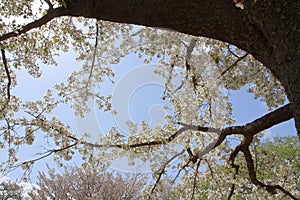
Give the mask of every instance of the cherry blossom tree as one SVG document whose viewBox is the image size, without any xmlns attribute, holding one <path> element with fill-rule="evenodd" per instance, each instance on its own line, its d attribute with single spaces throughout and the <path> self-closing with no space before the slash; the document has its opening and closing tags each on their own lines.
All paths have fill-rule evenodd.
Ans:
<svg viewBox="0 0 300 200">
<path fill-rule="evenodd" d="M 113 200 L 125 199 L 129 200 L 140 199 L 140 193 L 145 183 L 144 175 L 134 174 L 127 174 L 122 177 L 122 175 L 110 172 L 103 172 L 95 169 L 82 169 L 78 167 L 74 167 L 72 168 L 65 168 L 64 172 L 60 174 L 53 169 L 49 169 L 48 176 L 44 173 L 40 173 L 38 177 L 39 178 L 38 187 L 31 191 L 30 195 L 33 200 L 53 199 L 90 199 Z"/>
<path fill-rule="evenodd" d="M 0 104 L 1 135 L 0 146 L 8 151 L 8 159 L 0 165 L 4 171 L 19 167 L 29 172 L 33 164 L 46 157 L 54 155 L 54 161 L 63 166 L 63 160 L 71 160 L 74 153 L 79 152 L 85 162 L 83 166 L 96 165 L 124 155 L 132 160 L 136 158 L 149 162 L 155 181 L 149 195 L 153 194 L 169 169 L 176 169 L 180 178 L 190 191 L 195 191 L 203 162 L 208 166 L 224 166 L 217 170 L 220 174 L 217 179 L 211 174 L 214 181 L 218 182 L 224 173 L 229 182 L 234 181 L 222 194 L 231 198 L 235 188 L 235 178 L 239 173 L 239 156 L 243 156 L 246 173 L 242 173 L 257 187 L 264 189 L 270 195 L 278 192 L 296 200 L 300 193 L 294 188 L 287 188 L 280 182 L 264 181 L 258 175 L 251 145 L 255 142 L 256 136 L 268 128 L 293 118 L 299 133 L 300 121 L 299 74 L 298 25 L 299 5 L 293 1 L 268 0 L 248 1 L 168 1 L 123 1 L 63 0 L 59 1 L 49 0 L 12 1 L 1 0 L 0 40 L 1 58 Z M 84 137 L 78 139 L 74 129 L 53 114 L 60 104 L 70 105 L 77 115 L 82 117 L 89 112 L 88 101 L 95 100 L 100 110 L 116 113 L 111 104 L 112 96 L 95 89 L 96 85 L 108 79 L 113 81 L 114 73 L 110 66 L 119 63 L 121 59 L 132 52 L 143 58 L 146 64 L 154 59 L 158 62 L 155 72 L 165 80 L 165 91 L 161 97 L 166 100 L 166 124 L 152 127 L 145 121 L 139 124 L 135 122 L 128 122 L 129 135 L 124 137 L 116 127 L 112 127 L 110 131 L 96 142 L 91 143 Z M 26 69 L 30 75 L 37 78 L 41 76 L 41 64 L 57 65 L 56 57 L 70 50 L 72 47 L 77 53 L 76 59 L 83 62 L 82 68 L 72 73 L 65 82 L 59 83 L 52 88 L 47 88 L 42 99 L 34 101 L 24 101 L 14 94 L 13 90 L 17 85 L 16 71 Z M 248 90 L 267 104 L 270 112 L 253 121 L 240 126 L 234 126 L 231 104 L 224 90 L 238 89 L 248 84 L 252 87 Z M 18 155 L 20 149 L 27 145 L 35 145 L 37 133 L 52 142 L 43 145 L 46 150 L 28 161 L 23 161 Z M 233 146 L 230 143 L 230 138 L 236 138 L 239 143 Z M 190 174 L 187 168 L 194 168 L 196 172 Z M 228 166 L 234 171 L 225 173 Z M 176 83 L 175 77 L 180 77 L 180 83 Z M 180 144 L 182 148 L 178 151 L 175 147 Z M 95 149 L 100 150 L 96 156 Z"/>
<path fill-rule="evenodd" d="M 14 199 L 19 200 L 26 199 L 22 197 L 23 191 L 22 187 L 16 183 L 10 181 L 8 182 L 2 182 L 0 185 L 0 198 L 4 200 L 9 199 Z"/>
</svg>

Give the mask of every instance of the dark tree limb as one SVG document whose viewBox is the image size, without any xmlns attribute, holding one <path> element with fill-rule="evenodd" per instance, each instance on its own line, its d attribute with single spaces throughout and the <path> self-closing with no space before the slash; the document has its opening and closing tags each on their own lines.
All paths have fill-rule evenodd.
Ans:
<svg viewBox="0 0 300 200">
<path fill-rule="evenodd" d="M 185 151 L 186 150 L 182 150 L 182 151 L 177 154 L 176 154 L 170 158 L 167 162 L 162 165 L 164 166 L 161 166 L 158 174 L 158 178 L 157 178 L 155 183 L 152 189 L 151 190 L 151 194 L 150 192 L 149 198 L 149 200 L 151 196 L 156 188 L 158 184 L 161 179 L 162 175 L 165 173 L 167 165 L 168 165 L 175 159 L 179 156 L 183 154 Z"/>
<path fill-rule="evenodd" d="M 226 73 L 231 71 L 233 67 L 237 65 L 238 63 L 239 62 L 244 59 L 250 54 L 247 53 L 237 59 L 234 63 L 230 65 L 227 69 L 222 72 L 221 75 L 222 76 Z"/>
<path fill-rule="evenodd" d="M 66 14 L 66 9 L 61 7 L 58 8 L 47 10 L 47 14 L 40 18 L 24 26 L 20 29 L 15 30 L 11 32 L 5 33 L 7 34 L 0 35 L 0 42 L 4 41 L 11 38 L 16 37 L 22 34 L 26 33 L 31 30 L 35 28 L 38 28 L 47 23 L 53 19 L 58 17 L 65 16 Z"/>
<path fill-rule="evenodd" d="M 116 148 L 129 149 L 141 147 L 162 145 L 166 145 L 172 141 L 185 131 L 190 130 L 205 132 L 213 132 L 218 134 L 218 136 L 213 142 L 209 144 L 209 148 L 205 149 L 205 152 L 208 152 L 213 149 L 219 146 L 225 139 L 229 135 L 242 135 L 247 138 L 247 142 L 251 142 L 254 135 L 275 125 L 288 120 L 292 118 L 293 116 L 290 104 L 281 107 L 276 110 L 269 113 L 253 121 L 242 126 L 234 126 L 225 128 L 221 130 L 216 128 L 206 127 L 195 125 L 190 125 L 180 122 L 177 123 L 183 126 L 177 130 L 177 131 L 166 139 L 161 140 L 149 141 L 141 143 L 129 144 L 110 144 L 110 145 L 90 143 L 89 142 L 81 141 L 81 144 L 87 145 L 96 148 L 104 148 L 102 147 L 111 148 Z M 193 155 L 197 156 L 202 155 L 204 152 L 200 150 Z M 72 136 L 67 136 L 77 141 L 78 139 Z"/>
<path fill-rule="evenodd" d="M 194 198 L 196 187 L 198 173 L 201 161 L 201 159 L 199 159 L 197 163 L 197 164 L 194 176 L 193 185 L 192 193 L 191 200 L 195 199 Z"/>
<path fill-rule="evenodd" d="M 237 165 L 233 163 L 233 164 L 230 165 L 235 169 L 235 172 L 233 177 L 233 180 L 235 181 L 238 174 L 239 169 L 239 165 Z M 236 184 L 234 183 L 231 185 L 231 186 L 229 194 L 227 200 L 230 200 L 234 193 L 235 188 Z"/>
<path fill-rule="evenodd" d="M 234 162 L 235 159 L 237 155 L 240 151 L 241 147 L 241 145 L 238 145 L 235 149 L 230 155 L 230 156 L 228 160 L 229 161 L 231 166 L 235 171 L 233 179 L 236 180 L 236 176 L 238 175 L 239 167 L 239 165 L 236 165 Z M 230 192 L 227 199 L 230 200 L 234 193 L 235 187 L 235 183 L 234 183 L 231 185 Z"/>
<path fill-rule="evenodd" d="M 179 176 L 182 170 L 183 170 L 187 167 L 188 167 L 191 161 L 189 159 L 180 169 L 179 171 L 178 169 L 178 171 L 172 182 L 175 183 L 176 180 Z"/>
<path fill-rule="evenodd" d="M 191 39 L 189 46 L 187 48 L 185 60 L 186 70 L 187 74 L 189 70 L 190 71 L 191 66 L 190 62 L 192 53 L 196 44 L 197 40 L 193 38 L 194 39 Z"/>
<path fill-rule="evenodd" d="M 253 184 L 261 187 L 266 189 L 270 194 L 276 194 L 276 190 L 279 190 L 288 196 L 293 199 L 297 199 L 296 197 L 279 185 L 267 185 L 257 179 L 256 171 L 254 165 L 254 163 L 249 147 L 253 140 L 254 135 L 258 133 L 259 132 L 252 131 L 251 124 L 259 126 L 260 124 L 262 127 L 262 124 L 258 123 L 258 120 L 254 120 L 253 122 L 245 125 L 247 127 L 248 125 L 248 130 L 249 132 L 245 134 L 241 134 L 245 137 L 244 138 L 241 142 L 234 150 L 230 155 L 229 158 L 229 163 L 230 161 L 232 167 L 236 170 L 237 175 L 239 166 L 234 163 L 234 161 L 239 152 L 242 152 L 244 156 L 246 163 L 250 179 Z M 260 118 L 261 119 L 266 122 L 265 126 L 268 126 L 268 118 L 270 121 L 273 117 L 277 116 L 274 113 L 278 114 L 282 112 L 287 115 L 287 116 L 283 117 L 282 118 L 281 120 L 288 116 L 288 113 L 289 109 L 290 111 L 289 105 L 286 105 Z M 229 200 L 233 194 L 234 189 L 235 185 L 232 185 L 230 194 L 228 198 Z M 258 128 L 260 127 L 255 127 Z"/>
<path fill-rule="evenodd" d="M 91 65 L 89 74 L 87 83 L 85 87 L 86 89 L 86 93 L 88 93 L 89 88 L 89 84 L 90 84 L 93 72 L 95 65 L 96 56 L 97 52 L 98 44 L 99 28 L 99 26 L 97 22 L 95 23 L 96 29 L 95 39 L 94 50 L 92 60 L 92 65 Z M 87 95 L 86 98 L 88 97 Z"/>
<path fill-rule="evenodd" d="M 49 8 L 49 9 L 53 9 L 53 4 L 49 1 L 51 0 L 44 0 L 47 4 Z"/>
<path fill-rule="evenodd" d="M 28 165 L 29 167 L 36 163 L 38 161 L 50 156 L 51 155 L 62 151 L 67 150 L 79 144 L 76 142 L 72 144 L 61 148 L 55 149 L 51 149 L 46 151 L 46 152 L 38 154 L 41 155 L 37 157 L 37 158 L 26 161 L 24 161 L 14 166 L 14 168 L 12 170 L 16 169 L 25 165 Z"/>
<path fill-rule="evenodd" d="M 9 67 L 7 63 L 7 59 L 5 53 L 4 47 L 1 44 L 0 48 L 1 50 L 1 54 L 3 62 L 3 63 L 5 70 L 8 81 L 7 86 L 7 104 L 10 100 L 11 96 L 10 89 L 12 82 L 11 78 L 10 73 Z"/>
<path fill-rule="evenodd" d="M 245 145 L 242 145 L 241 151 L 243 152 L 247 164 L 248 172 L 249 176 L 252 183 L 266 189 L 266 191 L 267 191 L 272 194 L 276 194 L 276 190 L 279 190 L 289 197 L 294 200 L 295 200 L 299 199 L 297 198 L 289 192 L 279 185 L 268 185 L 263 183 L 257 179 L 256 172 L 254 168 L 254 163 L 252 157 L 252 156 L 249 150 L 249 146 Z"/>
</svg>

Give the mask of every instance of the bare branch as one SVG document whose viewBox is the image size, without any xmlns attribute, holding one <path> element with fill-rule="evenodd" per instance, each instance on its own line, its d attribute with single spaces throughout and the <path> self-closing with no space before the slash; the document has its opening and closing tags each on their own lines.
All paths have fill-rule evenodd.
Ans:
<svg viewBox="0 0 300 200">
<path fill-rule="evenodd" d="M 96 28 L 96 33 L 95 42 L 93 55 L 91 68 L 90 69 L 88 80 L 86 86 L 86 90 L 88 90 L 89 83 L 90 83 L 93 71 L 95 64 L 96 57 L 98 44 L 99 28 L 97 21 L 96 22 L 95 24 Z"/>
<path fill-rule="evenodd" d="M 182 151 L 177 154 L 173 156 L 165 163 L 163 164 L 165 165 L 161 166 L 158 178 L 157 178 L 155 183 L 151 191 L 149 198 L 150 198 L 150 197 L 153 193 L 162 176 L 165 171 L 166 166 L 176 158 L 181 155 L 185 152 L 184 148 Z"/>
<path fill-rule="evenodd" d="M 16 165 L 15 168 L 17 168 L 24 165 L 29 164 L 33 164 L 37 161 L 41 160 L 55 153 L 63 151 L 68 149 L 72 147 L 77 145 L 78 143 L 76 142 L 72 144 L 65 147 L 60 148 L 58 149 L 54 149 L 48 150 L 48 151 L 44 153 L 40 156 L 34 159 L 27 161 L 25 161 Z"/>
<path fill-rule="evenodd" d="M 61 7 L 57 8 L 48 10 L 47 14 L 40 18 L 24 26 L 20 29 L 4 34 L 0 36 L 0 42 L 8 39 L 14 37 L 18 36 L 31 30 L 32 29 L 39 27 L 40 27 L 53 19 L 61 16 L 65 16 L 67 13 L 65 8 Z"/>
<path fill-rule="evenodd" d="M 237 165 L 233 163 L 231 165 L 235 170 L 234 177 L 233 175 L 233 180 L 235 181 L 238 174 L 239 169 L 239 165 Z M 227 200 L 230 200 L 234 193 L 235 187 L 235 185 L 237 184 L 233 183 L 231 186 L 229 195 L 228 196 Z"/>
<path fill-rule="evenodd" d="M 42 155 L 37 157 L 37 158 L 26 161 L 24 161 L 10 168 L 10 170 L 7 170 L 7 173 L 12 171 L 20 167 L 24 166 L 25 171 L 23 175 L 23 177 L 30 175 L 30 172 L 33 165 L 38 161 L 50 156 L 51 155 L 55 153 L 63 151 L 73 147 L 74 146 L 75 146 L 79 143 L 77 142 L 76 142 L 72 144 L 65 147 L 64 147 L 57 149 L 52 149 L 47 151 L 43 153 L 39 153 L 38 155 Z"/>
<path fill-rule="evenodd" d="M 188 160 L 180 169 L 179 171 L 178 169 L 178 172 L 172 182 L 174 183 L 179 176 L 182 170 L 183 170 L 190 164 L 191 160 Z"/>
<path fill-rule="evenodd" d="M 230 44 L 226 44 L 227 48 L 228 51 L 234 56 L 238 59 L 239 59 L 239 56 L 234 53 L 231 49 L 230 47 L 231 45 Z"/>
<path fill-rule="evenodd" d="M 196 39 L 192 38 L 186 52 L 186 69 L 187 73 L 189 71 L 191 66 L 190 65 L 191 55 L 194 49 L 195 45 L 197 41 Z"/>
<path fill-rule="evenodd" d="M 44 0 L 47 4 L 49 8 L 49 9 L 53 9 L 53 4 L 49 1 L 51 0 Z"/>
<path fill-rule="evenodd" d="M 181 122 L 177 122 L 177 124 L 182 125 L 182 126 L 187 128 L 189 130 L 199 131 L 206 132 L 220 133 L 221 131 L 221 129 L 214 128 L 210 127 L 205 127 L 197 125 L 191 125 Z"/>
<path fill-rule="evenodd" d="M 177 123 L 184 126 L 180 128 L 180 129 L 166 139 L 159 140 L 155 141 L 150 141 L 141 143 L 131 144 L 112 144 L 108 145 L 100 144 L 96 144 L 83 141 L 81 143 L 92 147 L 101 148 L 105 147 L 122 148 L 124 149 L 142 147 L 147 146 L 164 145 L 172 141 L 179 136 L 179 135 L 188 130 L 193 130 L 197 131 L 200 130 L 206 132 L 208 131 L 206 130 L 211 130 L 211 128 L 198 126 L 193 125 L 189 125 L 182 123 Z M 213 127 L 212 130 L 214 130 Z"/>
<path fill-rule="evenodd" d="M 9 69 L 7 62 L 7 59 L 5 53 L 4 47 L 1 44 L 0 46 L 1 50 L 1 54 L 3 62 L 3 63 L 7 77 L 8 81 L 7 86 L 7 104 L 10 100 L 10 96 L 11 97 L 10 91 L 11 83 L 12 83 Z"/>
<path fill-rule="evenodd" d="M 231 65 L 225 70 L 221 73 L 221 77 L 222 76 L 226 73 L 232 70 L 232 68 L 238 64 L 238 62 L 239 62 L 244 59 L 248 56 L 248 53 L 246 53 L 246 54 L 241 57 L 240 57 Z"/>
<path fill-rule="evenodd" d="M 194 177 L 193 186 L 192 195 L 191 200 L 195 199 L 194 198 L 195 191 L 196 187 L 196 183 L 199 169 L 201 161 L 201 159 L 200 159 L 197 164 L 197 165 Z"/>
</svg>

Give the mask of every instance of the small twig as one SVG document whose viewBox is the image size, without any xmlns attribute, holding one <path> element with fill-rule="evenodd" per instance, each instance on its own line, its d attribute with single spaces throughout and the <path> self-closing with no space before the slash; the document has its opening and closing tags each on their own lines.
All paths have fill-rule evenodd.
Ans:
<svg viewBox="0 0 300 200">
<path fill-rule="evenodd" d="M 7 127 L 8 135 L 8 146 L 10 149 L 11 145 L 11 127 L 9 122 L 8 119 L 5 119 Z"/>
<path fill-rule="evenodd" d="M 237 65 L 238 61 L 239 62 L 248 56 L 248 53 L 246 53 L 246 54 L 241 57 L 240 57 L 231 65 L 225 70 L 221 73 L 221 77 L 222 76 L 226 73 L 232 70 L 233 67 Z"/>
<path fill-rule="evenodd" d="M 236 181 L 236 178 L 238 174 L 239 169 L 239 165 L 237 165 L 233 163 L 231 165 L 235 170 L 234 177 L 233 175 L 233 180 Z M 228 196 L 227 200 L 230 200 L 234 193 L 236 183 L 234 182 L 231 186 L 229 195 Z"/>
<path fill-rule="evenodd" d="M 5 56 L 5 51 L 2 45 L 0 43 L 1 47 L 1 54 L 3 62 L 3 63 L 7 77 L 8 81 L 7 86 L 7 103 L 9 103 L 11 95 L 10 92 L 11 82 L 12 84 L 9 68 L 7 63 L 6 54 Z"/>
<path fill-rule="evenodd" d="M 42 154 L 43 153 L 39 153 L 43 155 L 34 159 L 22 162 L 14 166 L 10 171 L 10 172 L 24 165 L 32 165 L 36 162 L 50 156 L 51 155 L 58 152 L 63 151 L 77 145 L 79 143 L 77 142 L 76 142 L 72 144 L 62 148 L 57 149 L 53 149 L 49 150 Z"/>
<path fill-rule="evenodd" d="M 230 48 L 230 44 L 226 44 L 228 50 L 231 54 L 237 58 L 239 58 L 239 56 L 234 53 Z"/>
<path fill-rule="evenodd" d="M 190 164 L 191 160 L 188 160 L 180 169 L 173 180 L 172 183 L 175 183 L 176 180 L 179 176 L 182 170 L 183 170 Z"/>
<path fill-rule="evenodd" d="M 94 48 L 93 56 L 92 60 L 92 64 L 89 75 L 88 80 L 88 84 L 90 80 L 92 75 L 93 69 L 95 64 L 97 49 L 98 44 L 99 28 L 97 21 L 95 24 L 96 26 L 96 34 Z"/>
<path fill-rule="evenodd" d="M 163 173 L 165 172 L 165 168 L 163 168 L 160 172 L 158 178 L 157 178 L 155 183 L 153 187 L 149 196 L 149 199 L 151 199 L 151 195 L 152 195 L 154 191 L 157 186 L 157 185 L 159 182 L 161 178 Z"/>
<path fill-rule="evenodd" d="M 178 56 L 176 53 L 176 55 L 170 66 L 170 69 L 168 78 L 165 84 L 165 89 L 163 93 L 163 95 L 165 95 L 168 89 L 167 85 L 171 82 L 172 78 L 172 73 L 174 69 L 177 59 L 178 61 Z"/>
<path fill-rule="evenodd" d="M 28 163 L 33 163 L 49 156 L 54 153 L 56 153 L 62 151 L 63 151 L 77 145 L 78 143 L 76 142 L 72 144 L 62 148 L 57 149 L 53 149 L 49 150 L 48 151 L 44 153 L 45 154 L 35 159 L 28 161 L 23 162 L 18 165 L 18 166 Z"/>
<path fill-rule="evenodd" d="M 176 158 L 181 155 L 185 152 L 184 148 L 182 151 L 172 157 L 165 163 L 164 164 L 160 169 L 159 175 L 151 191 L 149 198 L 150 200 L 150 198 L 157 186 L 162 176 L 165 171 L 166 166 Z"/>
<path fill-rule="evenodd" d="M 49 1 L 51 0 L 44 0 L 47 4 L 49 8 L 49 9 L 53 9 L 53 4 Z"/>
<path fill-rule="evenodd" d="M 180 85 L 175 89 L 174 93 L 175 93 L 182 88 L 184 84 L 184 80 L 182 80 Z"/>
<path fill-rule="evenodd" d="M 197 177 L 199 168 L 200 167 L 201 159 L 200 159 L 197 164 L 197 165 L 194 177 L 193 186 L 192 194 L 191 199 L 191 200 L 195 199 L 194 198 L 196 186 Z"/>
<path fill-rule="evenodd" d="M 164 97 L 165 96 L 168 89 L 167 85 L 169 84 L 172 78 L 172 73 L 174 69 L 174 63 L 172 63 L 170 67 L 169 76 L 165 84 L 165 89 L 163 93 Z"/>
</svg>

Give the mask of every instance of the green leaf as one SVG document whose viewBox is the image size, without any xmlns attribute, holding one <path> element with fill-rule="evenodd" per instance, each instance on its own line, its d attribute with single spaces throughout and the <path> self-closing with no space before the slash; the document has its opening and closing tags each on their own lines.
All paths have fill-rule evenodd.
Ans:
<svg viewBox="0 0 300 200">
<path fill-rule="evenodd" d="M 219 63 L 221 59 L 219 56 L 217 56 L 214 61 L 215 61 L 216 64 L 220 64 Z"/>
<path fill-rule="evenodd" d="M 67 4 L 66 1 L 63 0 L 62 3 L 63 7 L 66 8 L 67 8 Z"/>
</svg>

